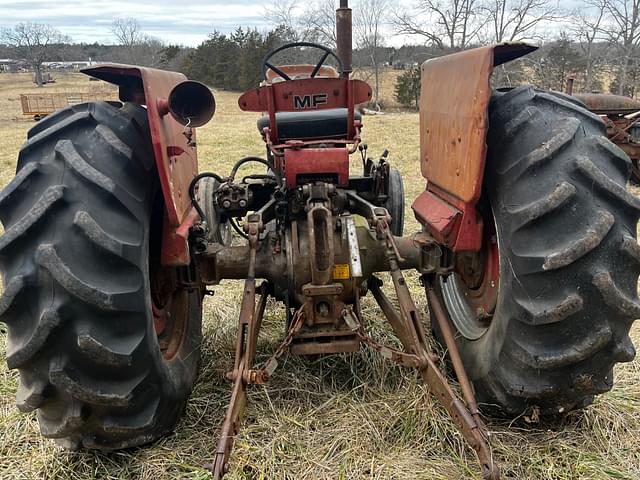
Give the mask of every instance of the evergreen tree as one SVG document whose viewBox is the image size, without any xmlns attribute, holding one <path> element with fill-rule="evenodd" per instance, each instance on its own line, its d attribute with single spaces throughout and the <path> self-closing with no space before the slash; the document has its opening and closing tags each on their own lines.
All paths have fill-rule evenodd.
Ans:
<svg viewBox="0 0 640 480">
<path fill-rule="evenodd" d="M 418 109 L 419 103 L 421 83 L 421 69 L 419 65 L 413 66 L 406 70 L 402 75 L 398 77 L 395 87 L 395 92 L 396 100 L 402 105 L 409 108 Z"/>
<path fill-rule="evenodd" d="M 198 80 L 215 87 L 228 90 L 243 91 L 257 86 L 262 79 L 261 67 L 264 56 L 270 51 L 283 43 L 287 36 L 287 30 L 281 27 L 270 32 L 263 34 L 254 29 L 244 29 L 240 27 L 229 36 L 215 32 L 193 52 L 183 64 L 184 71 L 191 78 Z"/>
</svg>

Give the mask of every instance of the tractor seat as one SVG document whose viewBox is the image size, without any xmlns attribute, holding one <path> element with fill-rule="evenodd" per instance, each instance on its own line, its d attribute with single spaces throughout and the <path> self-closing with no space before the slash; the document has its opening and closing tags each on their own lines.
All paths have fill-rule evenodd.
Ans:
<svg viewBox="0 0 640 480">
<path fill-rule="evenodd" d="M 280 143 L 290 140 L 340 139 L 346 139 L 348 132 L 348 108 L 337 108 L 335 109 L 330 109 L 299 112 L 284 112 L 276 113 L 276 119 Z M 267 114 L 258 120 L 257 125 L 260 132 L 266 127 L 270 127 L 270 120 Z M 355 110 L 354 115 L 354 120 L 361 120 L 361 114 Z"/>
</svg>

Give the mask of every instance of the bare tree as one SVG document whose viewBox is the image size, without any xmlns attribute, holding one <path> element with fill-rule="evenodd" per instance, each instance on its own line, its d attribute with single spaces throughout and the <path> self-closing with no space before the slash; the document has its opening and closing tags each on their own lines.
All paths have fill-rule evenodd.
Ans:
<svg viewBox="0 0 640 480">
<path fill-rule="evenodd" d="M 588 0 L 584 3 L 586 8 L 582 8 L 573 15 L 575 19 L 570 28 L 576 41 L 577 46 L 584 58 L 585 67 L 584 72 L 584 89 L 587 93 L 593 91 L 595 85 L 594 72 L 604 61 L 601 55 L 596 54 L 596 43 L 606 38 L 602 30 L 603 22 L 607 8 L 607 0 Z"/>
<path fill-rule="evenodd" d="M 354 18 L 356 43 L 358 48 L 366 51 L 374 71 L 375 86 L 373 102 L 377 105 L 379 100 L 380 82 L 380 65 L 379 52 L 380 48 L 384 46 L 384 35 L 382 29 L 388 14 L 390 4 L 389 0 L 361 0 L 357 5 L 358 9 Z"/>
<path fill-rule="evenodd" d="M 111 26 L 111 31 L 119 44 L 126 47 L 131 48 L 141 44 L 145 41 L 145 35 L 142 31 L 140 24 L 136 19 L 129 17 L 125 18 L 118 18 L 114 20 Z"/>
<path fill-rule="evenodd" d="M 309 40 L 324 44 L 331 47 L 335 47 L 336 43 L 336 2 L 332 0 L 316 0 L 308 3 L 302 15 L 302 27 L 305 32 L 305 37 Z"/>
<path fill-rule="evenodd" d="M 536 30 L 541 24 L 557 20 L 559 15 L 557 0 L 485 0 L 479 9 L 486 20 L 486 36 L 483 40 L 487 43 L 497 43 L 513 41 L 520 41 L 538 39 Z M 511 85 L 513 76 L 518 77 L 519 65 L 515 64 L 502 64 L 494 73 L 494 82 L 498 85 Z"/>
<path fill-rule="evenodd" d="M 149 66 L 159 66 L 162 59 L 162 52 L 165 47 L 164 43 L 160 40 L 145 34 L 137 20 L 133 18 L 117 18 L 112 24 L 111 31 L 119 45 L 124 48 L 123 54 L 117 56 L 116 60 L 128 63 Z"/>
<path fill-rule="evenodd" d="M 396 13 L 394 22 L 399 33 L 422 36 L 439 48 L 464 49 L 477 40 L 481 30 L 486 23 L 486 19 L 481 15 L 481 4 L 479 0 L 417 0 L 413 11 Z"/>
<path fill-rule="evenodd" d="M 605 4 L 609 25 L 604 25 L 602 29 L 617 46 L 620 52 L 619 73 L 617 81 L 618 94 L 623 95 L 627 87 L 629 73 L 634 67 L 634 65 L 637 61 L 637 51 L 640 44 L 640 0 L 605 0 Z"/>
<path fill-rule="evenodd" d="M 549 0 L 487 0 L 481 8 L 482 13 L 487 17 L 489 23 L 491 42 L 518 41 L 534 39 L 536 27 L 545 22 L 557 20 L 559 11 L 557 2 Z"/>
<path fill-rule="evenodd" d="M 0 30 L 0 38 L 2 42 L 11 47 L 16 53 L 16 55 L 22 58 L 32 66 L 35 74 L 35 81 L 40 88 L 43 84 L 42 71 L 42 64 L 52 53 L 52 46 L 61 44 L 69 41 L 68 37 L 63 36 L 59 31 L 50 25 L 26 22 L 17 24 L 12 28 L 8 28 Z"/>
<path fill-rule="evenodd" d="M 301 28 L 301 19 L 299 15 L 301 7 L 300 0 L 271 0 L 273 1 L 264 8 L 265 17 L 276 27 L 284 27 L 287 31 L 287 33 L 292 41 L 299 41 L 305 39 L 305 33 L 303 28 Z"/>
</svg>

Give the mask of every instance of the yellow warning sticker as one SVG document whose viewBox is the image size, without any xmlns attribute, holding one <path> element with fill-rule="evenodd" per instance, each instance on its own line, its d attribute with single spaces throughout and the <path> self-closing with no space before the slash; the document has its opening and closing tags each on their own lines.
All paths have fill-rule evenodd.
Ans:
<svg viewBox="0 0 640 480">
<path fill-rule="evenodd" d="M 333 279 L 336 280 L 348 280 L 350 277 L 350 268 L 349 264 L 336 264 L 334 267 L 333 275 Z"/>
</svg>

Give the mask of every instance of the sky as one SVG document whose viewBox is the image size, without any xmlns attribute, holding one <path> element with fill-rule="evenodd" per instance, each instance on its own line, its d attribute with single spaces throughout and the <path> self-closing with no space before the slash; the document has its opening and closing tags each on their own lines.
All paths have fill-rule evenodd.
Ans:
<svg viewBox="0 0 640 480">
<path fill-rule="evenodd" d="M 76 42 L 114 44 L 114 39 L 110 30 L 112 22 L 119 17 L 132 17 L 137 19 L 144 33 L 160 39 L 167 43 L 188 46 L 198 46 L 214 29 L 227 34 L 239 26 L 257 28 L 263 32 L 272 26 L 264 16 L 264 5 L 269 4 L 271 0 L 137 0 L 133 1 L 119 0 L 0 0 L 0 27 L 11 27 L 18 23 L 27 21 L 52 25 Z M 388 32 L 387 45 L 400 46 L 404 43 L 414 43 L 425 40 L 402 36 L 393 36 L 391 25 L 385 25 L 384 30 Z M 555 0 L 565 9 L 574 9 L 578 6 L 584 7 L 584 0 Z M 553 33 L 563 29 L 564 25 L 556 23 L 551 27 Z M 400 5 L 411 0 L 393 0 L 392 3 Z"/>
<path fill-rule="evenodd" d="M 27 21 L 50 24 L 77 42 L 92 42 L 113 43 L 110 27 L 116 17 L 133 17 L 138 19 L 144 33 L 161 39 L 169 43 L 196 46 L 208 37 L 206 36 L 215 29 L 222 32 L 233 31 L 238 25 L 266 29 L 269 25 L 263 14 L 263 2 L 234 0 L 136 0 L 132 2 L 119 0 L 0 0 L 0 27 L 11 27 L 18 23 Z"/>
</svg>

